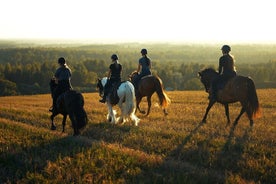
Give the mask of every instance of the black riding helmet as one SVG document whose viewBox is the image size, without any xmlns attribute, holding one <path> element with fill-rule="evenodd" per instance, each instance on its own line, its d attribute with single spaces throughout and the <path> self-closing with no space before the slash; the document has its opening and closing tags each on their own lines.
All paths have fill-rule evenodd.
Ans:
<svg viewBox="0 0 276 184">
<path fill-rule="evenodd" d="M 143 48 L 141 51 L 141 54 L 146 55 L 147 53 L 147 49 Z"/>
<path fill-rule="evenodd" d="M 118 56 L 115 54 L 114 53 L 111 57 L 112 60 L 118 60 Z"/>
<path fill-rule="evenodd" d="M 221 49 L 222 51 L 227 52 L 227 53 L 231 51 L 231 47 L 228 45 L 223 45 Z"/>
<path fill-rule="evenodd" d="M 64 66 L 65 62 L 65 59 L 62 57 L 61 56 L 58 60 L 59 65 L 60 64 L 63 64 Z"/>
</svg>

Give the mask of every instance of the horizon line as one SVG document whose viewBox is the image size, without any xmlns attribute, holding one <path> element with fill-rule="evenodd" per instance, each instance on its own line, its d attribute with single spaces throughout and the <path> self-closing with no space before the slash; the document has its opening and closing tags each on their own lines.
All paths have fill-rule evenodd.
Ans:
<svg viewBox="0 0 276 184">
<path fill-rule="evenodd" d="M 205 40 L 199 41 L 201 40 L 181 40 L 177 41 L 173 40 L 141 40 L 129 39 L 124 41 L 117 39 L 98 39 L 86 38 L 88 39 L 82 38 L 1 38 L 0 36 L 0 41 L 16 41 L 29 43 L 34 41 L 37 45 L 39 40 L 47 43 L 41 43 L 42 45 L 47 44 L 99 44 L 127 44 L 131 43 L 146 44 L 208 44 L 212 45 L 221 44 L 271 44 L 276 44 L 276 41 L 231 41 Z M 55 43 L 55 42 L 59 42 L 60 43 Z"/>
</svg>

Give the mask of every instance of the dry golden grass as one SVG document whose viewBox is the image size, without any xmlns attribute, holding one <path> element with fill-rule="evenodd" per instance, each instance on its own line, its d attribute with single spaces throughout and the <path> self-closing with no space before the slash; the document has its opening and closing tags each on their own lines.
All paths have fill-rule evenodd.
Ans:
<svg viewBox="0 0 276 184">
<path fill-rule="evenodd" d="M 169 115 L 165 117 L 158 104 L 156 95 L 152 98 L 153 105 L 150 115 L 146 117 L 137 113 L 141 121 L 137 128 L 131 124 L 119 125 L 112 125 L 105 121 L 107 110 L 105 105 L 98 102 L 99 98 L 98 93 L 91 93 L 83 94 L 85 98 L 85 108 L 90 122 L 79 137 L 72 137 L 71 121 L 67 120 L 66 133 L 61 133 L 61 115 L 54 120 L 58 126 L 56 131 L 50 131 L 50 122 L 48 109 L 51 104 L 51 98 L 49 94 L 45 95 L 0 97 L 0 129 L 1 133 L 0 142 L 0 182 L 41 183 L 163 183 L 275 183 L 276 163 L 275 123 L 276 113 L 276 89 L 257 90 L 262 112 L 262 117 L 255 120 L 254 127 L 250 128 L 248 118 L 244 114 L 236 127 L 231 126 L 226 127 L 226 119 L 223 106 L 219 104 L 214 105 L 207 118 L 207 124 L 200 123 L 208 103 L 207 94 L 200 91 L 181 91 L 167 92 L 172 101 L 168 109 Z M 230 118 L 233 123 L 241 108 L 239 103 L 230 104 Z M 141 108 L 146 109 L 145 98 L 141 104 Z"/>
</svg>

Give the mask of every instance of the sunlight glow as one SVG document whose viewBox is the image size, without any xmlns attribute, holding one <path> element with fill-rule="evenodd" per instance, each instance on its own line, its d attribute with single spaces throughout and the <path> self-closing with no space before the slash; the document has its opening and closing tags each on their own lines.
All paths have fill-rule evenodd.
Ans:
<svg viewBox="0 0 276 184">
<path fill-rule="evenodd" d="M 142 0 L 131 1 L 127 0 L 102 0 L 98 1 L 88 0 L 27 0 L 23 1 L 19 0 L 10 0 L 1 2 L 0 20 L 2 25 L 0 31 L 0 39 L 19 38 L 66 39 L 82 39 L 104 41 L 116 41 L 120 42 L 137 41 L 193 42 L 191 41 L 202 42 L 276 42 L 276 26 L 273 25 L 275 14 L 273 9 L 274 5 L 273 0 L 234 0 L 226 2 L 218 0 L 162 0 L 158 1 Z"/>
</svg>

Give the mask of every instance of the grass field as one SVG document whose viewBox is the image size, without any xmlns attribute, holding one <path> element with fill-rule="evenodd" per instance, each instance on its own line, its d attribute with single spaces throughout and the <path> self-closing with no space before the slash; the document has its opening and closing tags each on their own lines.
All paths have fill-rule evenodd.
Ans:
<svg viewBox="0 0 276 184">
<path fill-rule="evenodd" d="M 226 119 L 223 106 L 216 104 L 210 111 L 206 124 L 200 124 L 208 102 L 206 93 L 202 91 L 183 91 L 167 92 L 172 101 L 168 110 L 169 114 L 166 118 L 158 105 L 153 105 L 151 113 L 148 117 L 137 114 L 141 120 L 137 128 L 131 124 L 119 125 L 111 125 L 105 121 L 107 110 L 105 105 L 98 102 L 99 98 L 97 93 L 85 93 L 85 109 L 88 115 L 89 121 L 81 136 L 73 137 L 70 119 L 67 120 L 66 133 L 61 133 L 62 128 L 61 124 L 62 116 L 58 116 L 55 121 L 58 126 L 56 131 L 50 131 L 50 122 L 48 109 L 52 103 L 50 95 L 0 97 L 0 183 L 276 183 L 276 89 L 257 90 L 262 112 L 262 117 L 255 120 L 254 128 L 250 128 L 248 118 L 244 114 L 236 127 L 230 126 L 226 128 Z M 233 122 L 240 110 L 240 103 L 230 104 L 230 117 Z M 147 107 L 144 100 L 140 107 Z M 153 104 L 157 103 L 157 99 L 154 95 Z"/>
</svg>

